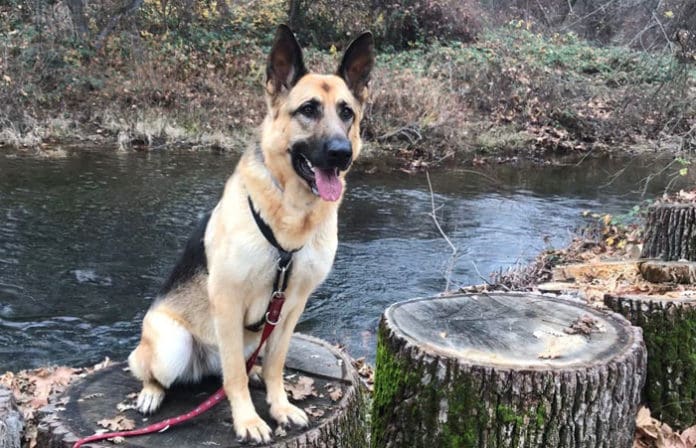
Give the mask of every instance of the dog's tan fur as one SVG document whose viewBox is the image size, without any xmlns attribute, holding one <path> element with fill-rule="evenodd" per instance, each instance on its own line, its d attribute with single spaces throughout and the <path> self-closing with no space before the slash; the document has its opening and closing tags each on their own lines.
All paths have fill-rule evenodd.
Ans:
<svg viewBox="0 0 696 448">
<path fill-rule="evenodd" d="M 280 322 L 266 344 L 262 372 L 272 417 L 281 425 L 291 423 L 307 425 L 307 415 L 289 402 L 283 386 L 282 370 L 292 333 L 310 294 L 329 273 L 337 246 L 337 212 L 340 201 L 328 202 L 319 198 L 293 168 L 288 152 L 293 142 L 308 138 L 341 134 L 351 141 L 354 158 L 358 156 L 361 146 L 359 123 L 362 116 L 372 54 L 358 56 L 344 76 L 307 74 L 291 85 L 283 85 L 283 79 L 269 79 L 267 86 L 268 113 L 262 124 L 260 142 L 246 151 L 226 184 L 222 198 L 213 211 L 205 231 L 204 239 L 208 273 L 202 273 L 157 300 L 145 316 L 140 343 L 129 357 L 131 372 L 144 382 L 137 406 L 143 412 L 153 412 L 161 403 L 165 391 L 173 382 L 198 380 L 202 375 L 222 371 L 224 388 L 231 405 L 234 427 L 238 437 L 258 442 L 271 440 L 271 429 L 256 413 L 250 398 L 244 360 L 259 342 L 260 333 L 248 331 L 244 327 L 262 318 L 268 306 L 278 254 L 260 232 L 249 209 L 247 197 L 251 198 L 264 221 L 271 227 L 280 245 L 287 249 L 302 248 L 295 256 Z M 319 121 L 299 120 L 292 112 L 310 99 L 318 100 L 326 112 Z M 293 75 L 282 52 L 273 51 L 268 61 L 276 73 Z M 356 113 L 352 124 L 341 120 L 335 111 L 343 102 Z M 279 29 L 278 36 L 287 35 L 289 29 Z M 340 174 L 340 183 L 344 184 L 345 171 Z"/>
</svg>

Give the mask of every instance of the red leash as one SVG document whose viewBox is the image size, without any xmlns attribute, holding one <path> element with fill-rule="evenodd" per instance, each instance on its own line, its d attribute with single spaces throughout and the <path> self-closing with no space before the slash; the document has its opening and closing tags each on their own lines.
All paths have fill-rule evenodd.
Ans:
<svg viewBox="0 0 696 448">
<path fill-rule="evenodd" d="M 73 446 L 73 448 L 79 448 L 85 444 L 118 437 L 129 437 L 142 435 L 165 431 L 171 427 L 178 425 L 194 418 L 202 414 L 210 409 L 226 397 L 224 388 L 221 388 L 193 410 L 185 414 L 167 419 L 140 429 L 125 431 L 97 434 L 78 440 Z M 280 291 L 276 291 L 273 295 L 266 314 L 265 323 L 259 344 L 255 351 L 251 354 L 246 363 L 246 370 L 248 375 L 254 365 L 261 349 L 279 321 L 281 310 L 285 300 L 284 292 Z M 284 277 L 285 275 L 286 267 L 282 269 Z"/>
</svg>

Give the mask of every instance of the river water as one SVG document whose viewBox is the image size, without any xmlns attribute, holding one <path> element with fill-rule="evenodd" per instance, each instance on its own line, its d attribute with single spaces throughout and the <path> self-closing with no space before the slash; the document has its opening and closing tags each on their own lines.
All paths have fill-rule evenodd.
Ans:
<svg viewBox="0 0 696 448">
<path fill-rule="evenodd" d="M 234 155 L 205 152 L 121 152 L 81 149 L 60 157 L 39 157 L 0 150 L 0 372 L 54 363 L 86 366 L 107 356 L 122 360 L 137 343 L 140 321 L 198 217 L 216 203 L 237 159 Z M 666 162 L 636 157 L 629 159 L 590 160 L 578 165 L 552 166 L 495 165 L 482 168 L 431 173 L 439 221 L 460 253 L 451 278 L 455 284 L 481 283 L 494 270 L 532 259 L 545 247 L 561 247 L 584 220 L 580 212 L 587 210 L 624 214 L 643 198 L 662 192 L 679 167 L 671 166 L 644 186 L 646 177 L 659 172 Z M 355 174 L 349 175 L 349 188 L 340 213 L 340 244 L 332 275 L 311 298 L 297 330 L 345 345 L 352 356 L 374 358 L 376 325 L 383 309 L 397 300 L 440 293 L 445 285 L 444 273 L 450 250 L 430 219 L 431 197 L 424 174 Z"/>
</svg>

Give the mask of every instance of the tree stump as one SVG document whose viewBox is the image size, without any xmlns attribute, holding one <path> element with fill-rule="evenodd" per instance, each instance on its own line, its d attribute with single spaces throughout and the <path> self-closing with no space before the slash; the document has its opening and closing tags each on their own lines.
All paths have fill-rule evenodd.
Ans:
<svg viewBox="0 0 696 448">
<path fill-rule="evenodd" d="M 641 257 L 646 258 L 657 258 L 667 261 L 676 261 L 681 260 L 696 261 L 696 203 L 676 203 L 659 203 L 649 207 L 647 216 L 645 241 Z"/>
<path fill-rule="evenodd" d="M 640 263 L 639 267 L 642 277 L 646 280 L 653 283 L 667 283 L 690 284 L 696 283 L 696 262 L 674 261 L 657 261 L 649 260 Z"/>
<path fill-rule="evenodd" d="M 668 299 L 651 296 L 620 296 L 606 295 L 604 301 L 609 308 L 625 316 L 634 324 L 642 328 L 648 355 L 646 386 L 643 391 L 643 397 L 653 416 L 677 429 L 683 429 L 696 423 L 696 299 Z"/>
<path fill-rule="evenodd" d="M 23 418 L 17 407 L 13 394 L 9 389 L 0 386 L 0 448 L 20 448 L 21 444 L 23 426 L 24 426 Z"/>
<path fill-rule="evenodd" d="M 304 377 L 312 378 L 314 395 L 293 402 L 307 412 L 310 418 L 310 427 L 306 429 L 291 428 L 283 435 L 270 416 L 264 390 L 258 385 L 251 387 L 252 398 L 259 414 L 275 431 L 274 441 L 266 446 L 277 448 L 302 448 L 366 447 L 367 441 L 364 406 L 364 390 L 348 356 L 324 341 L 297 333 L 293 337 L 286 365 L 286 382 L 292 382 Z M 118 364 L 94 373 L 71 385 L 53 407 L 48 409 L 39 426 L 38 448 L 69 448 L 80 437 L 91 435 L 102 427 L 97 425 L 97 421 L 122 416 L 134 421 L 137 428 L 190 411 L 221 386 L 220 378 L 211 378 L 196 386 L 178 386 L 170 390 L 160 410 L 145 419 L 132 408 L 119 413 L 118 403 L 132 403 L 132 394 L 140 389 L 140 384 L 126 369 L 126 364 Z M 249 445 L 237 441 L 232 425 L 229 403 L 224 401 L 198 418 L 160 433 L 126 439 L 119 447 L 173 447 L 180 448 L 208 446 L 239 447 Z M 114 447 L 112 443 L 106 441 L 86 446 Z"/>
<path fill-rule="evenodd" d="M 645 376 L 646 354 L 640 331 L 620 315 L 600 311 L 574 302 L 525 293 L 481 293 L 439 298 L 416 299 L 392 305 L 384 314 L 379 326 L 372 422 L 372 446 L 376 448 L 407 447 L 451 447 L 484 448 L 520 447 L 631 448 L 635 417 Z"/>
</svg>

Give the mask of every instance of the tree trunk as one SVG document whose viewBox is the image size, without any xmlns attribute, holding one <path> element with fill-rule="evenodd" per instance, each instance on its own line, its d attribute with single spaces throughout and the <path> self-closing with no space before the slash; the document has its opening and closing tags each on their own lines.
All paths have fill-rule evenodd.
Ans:
<svg viewBox="0 0 696 448">
<path fill-rule="evenodd" d="M 294 374 L 294 381 L 303 376 L 312 378 L 314 394 L 293 403 L 305 410 L 310 418 L 310 428 L 290 428 L 284 436 L 276 432 L 273 443 L 262 446 L 278 448 L 365 448 L 367 444 L 363 388 L 349 357 L 331 345 L 318 339 L 296 334 L 293 338 L 286 366 L 286 374 Z M 61 397 L 68 399 L 67 403 L 47 410 L 39 426 L 38 448 L 70 448 L 77 438 L 90 435 L 100 428 L 96 421 L 122 415 L 133 420 L 137 428 L 190 411 L 221 386 L 219 379 L 210 379 L 201 385 L 177 387 L 169 391 L 161 408 L 146 421 L 134 410 L 118 411 L 115 405 L 127 399 L 127 395 L 139 391 L 140 383 L 129 373 L 124 371 L 124 364 L 118 364 L 97 372 L 70 386 Z M 225 401 L 193 421 L 171 428 L 165 432 L 127 439 L 118 447 L 170 447 L 183 448 L 207 446 L 245 447 L 249 444 L 237 441 L 232 426 L 229 404 Z M 252 387 L 251 395 L 259 415 L 277 431 L 265 400 L 265 392 L 259 387 Z M 95 446 L 114 447 L 112 443 L 105 441 Z"/>
<path fill-rule="evenodd" d="M 645 242 L 641 256 L 645 258 L 659 258 L 665 261 L 672 261 L 683 260 L 696 261 L 696 205 L 692 203 L 655 204 L 649 208 L 647 217 Z"/>
<path fill-rule="evenodd" d="M 602 312 L 573 302 L 531 294 L 507 293 L 488 293 L 413 300 L 396 304 L 386 310 L 379 327 L 372 423 L 372 448 L 458 447 L 477 448 L 558 448 L 631 448 L 635 417 L 645 376 L 646 355 L 640 331 L 618 314 Z"/>
<path fill-rule="evenodd" d="M 0 387 L 0 448 L 20 448 L 21 444 L 23 425 L 23 419 L 21 414 L 17 408 L 14 397 L 11 391 L 1 386 Z"/>
<path fill-rule="evenodd" d="M 696 299 L 664 299 L 648 296 L 619 296 L 605 295 L 605 304 L 611 309 L 627 317 L 633 324 L 642 327 L 648 353 L 647 376 L 646 385 L 643 391 L 644 399 L 653 416 L 667 423 L 674 428 L 681 429 L 693 425 L 696 420 Z"/>
<path fill-rule="evenodd" d="M 107 38 L 113 31 L 121 21 L 123 19 L 136 12 L 142 4 L 144 0 L 131 0 L 128 4 L 119 11 L 114 14 L 98 34 L 93 45 L 96 51 L 99 51 L 104 44 Z"/>
<path fill-rule="evenodd" d="M 301 0 L 288 0 L 288 26 L 295 31 L 297 31 L 301 28 L 302 21 L 300 17 L 300 10 L 302 9 Z"/>
<path fill-rule="evenodd" d="M 83 41 L 87 39 L 89 35 L 89 29 L 87 24 L 87 20 L 86 16 L 84 12 L 84 4 L 83 0 L 67 0 L 67 4 L 75 30 L 76 34 L 81 41 Z"/>
</svg>

